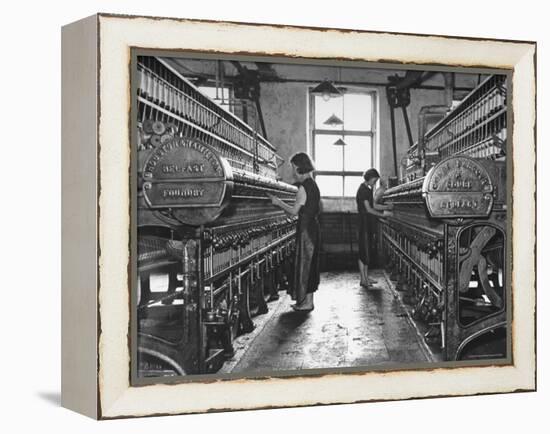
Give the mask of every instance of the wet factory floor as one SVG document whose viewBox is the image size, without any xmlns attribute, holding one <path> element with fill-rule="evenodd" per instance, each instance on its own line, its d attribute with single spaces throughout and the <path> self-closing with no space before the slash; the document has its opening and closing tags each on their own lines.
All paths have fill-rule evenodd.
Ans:
<svg viewBox="0 0 550 434">
<path fill-rule="evenodd" d="M 328 368 L 385 366 L 395 364 L 423 363 L 430 362 L 430 355 L 407 316 L 405 309 L 382 271 L 375 270 L 369 274 L 379 281 L 373 289 L 365 289 L 359 285 L 357 272 L 322 273 L 320 286 L 315 295 L 315 309 L 309 313 L 294 312 L 290 307 L 291 299 L 286 294 L 270 304 L 270 312 L 255 319 L 256 329 L 253 333 L 239 337 L 235 342 L 235 356 L 226 362 L 221 372 L 244 373 L 265 371 Z"/>
</svg>

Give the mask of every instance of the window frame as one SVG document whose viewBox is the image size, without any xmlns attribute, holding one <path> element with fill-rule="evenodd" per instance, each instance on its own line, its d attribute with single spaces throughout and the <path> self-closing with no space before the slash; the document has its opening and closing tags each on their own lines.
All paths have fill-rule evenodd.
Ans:
<svg viewBox="0 0 550 434">
<path fill-rule="evenodd" d="M 370 156 L 373 167 L 378 168 L 379 164 L 378 159 L 379 155 L 378 150 L 378 90 L 374 88 L 364 87 L 347 86 L 343 92 L 345 94 L 363 94 L 370 95 L 372 99 L 371 110 L 371 130 L 353 130 L 315 129 L 315 97 L 317 96 L 310 91 L 315 87 L 308 87 L 308 115 L 309 119 L 308 126 L 308 133 L 310 154 L 315 162 L 316 160 L 316 149 L 315 138 L 317 134 L 332 135 L 339 137 L 346 136 L 371 137 L 371 145 Z M 345 195 L 345 183 L 344 178 L 347 176 L 362 176 L 365 171 L 332 170 L 315 170 L 314 177 L 318 175 L 338 176 L 342 177 L 342 194 L 338 196 L 321 195 L 322 198 L 339 199 L 345 199 L 354 197 Z"/>
</svg>

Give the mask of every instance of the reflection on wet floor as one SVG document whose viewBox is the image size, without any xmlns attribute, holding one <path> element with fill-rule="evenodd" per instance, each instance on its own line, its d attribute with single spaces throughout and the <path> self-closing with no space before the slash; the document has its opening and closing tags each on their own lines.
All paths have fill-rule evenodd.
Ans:
<svg viewBox="0 0 550 434">
<path fill-rule="evenodd" d="M 322 273 L 321 284 L 315 295 L 315 310 L 309 313 L 297 313 L 290 309 L 291 299 L 286 295 L 281 298 L 267 320 L 256 319 L 261 322 L 261 331 L 248 338 L 246 343 L 241 341 L 245 336 L 237 339 L 235 345 L 243 350 L 237 352 L 236 360 L 229 361 L 230 371 L 225 372 L 246 373 L 257 371 L 379 366 L 389 364 L 424 363 L 429 361 L 418 339 L 415 331 L 408 321 L 402 306 L 394 296 L 381 271 L 375 270 L 370 275 L 378 280 L 377 289 L 365 289 L 359 285 L 357 272 Z"/>
</svg>

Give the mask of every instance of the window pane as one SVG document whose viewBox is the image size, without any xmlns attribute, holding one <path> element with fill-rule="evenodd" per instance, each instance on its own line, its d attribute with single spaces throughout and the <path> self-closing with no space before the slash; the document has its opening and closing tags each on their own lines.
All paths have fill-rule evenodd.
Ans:
<svg viewBox="0 0 550 434">
<path fill-rule="evenodd" d="M 314 139 L 315 141 L 315 166 L 317 170 L 330 171 L 342 171 L 343 167 L 342 165 L 343 157 L 342 146 L 337 146 L 333 143 L 340 137 L 331 135 L 316 134 Z"/>
<path fill-rule="evenodd" d="M 372 141 L 370 136 L 345 136 L 344 140 L 346 144 L 344 151 L 344 156 L 345 160 L 344 169 L 346 171 L 365 171 L 372 166 L 371 155 L 371 145 Z"/>
<path fill-rule="evenodd" d="M 345 94 L 343 98 L 344 112 L 344 129 L 351 130 L 359 130 L 370 131 L 372 128 L 371 122 L 372 118 L 372 98 L 371 94 Z"/>
<path fill-rule="evenodd" d="M 216 89 L 216 87 L 208 86 L 198 86 L 199 91 L 204 94 L 210 98 L 219 105 L 221 106 L 222 100 L 222 95 L 225 105 L 227 106 L 229 98 L 229 88 L 223 87 L 225 88 L 220 87 Z M 217 94 L 217 99 L 216 97 Z"/>
<path fill-rule="evenodd" d="M 341 197 L 343 189 L 343 176 L 336 176 L 318 175 L 314 178 L 320 190 L 321 196 L 337 196 Z"/>
<path fill-rule="evenodd" d="M 355 197 L 355 196 L 360 185 L 364 180 L 362 176 L 346 176 L 344 179 L 344 196 L 349 197 Z"/>
<path fill-rule="evenodd" d="M 315 129 L 342 130 L 342 125 L 331 126 L 324 124 L 333 114 L 342 120 L 343 120 L 343 97 L 335 97 L 331 98 L 327 101 L 324 101 L 322 97 L 317 95 L 314 97 L 315 111 Z"/>
</svg>

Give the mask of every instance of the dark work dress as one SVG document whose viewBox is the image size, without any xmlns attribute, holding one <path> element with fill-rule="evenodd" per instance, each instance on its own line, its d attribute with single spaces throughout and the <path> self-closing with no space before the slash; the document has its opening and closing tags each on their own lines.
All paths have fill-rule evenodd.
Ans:
<svg viewBox="0 0 550 434">
<path fill-rule="evenodd" d="M 371 265 L 375 258 L 375 228 L 377 223 L 376 216 L 373 215 L 367 212 L 364 202 L 368 201 L 371 207 L 373 207 L 373 192 L 371 188 L 362 183 L 359 188 L 356 195 L 356 200 L 359 217 L 359 238 L 358 242 L 359 250 L 359 258 L 364 265 Z"/>
<path fill-rule="evenodd" d="M 304 299 L 306 294 L 315 292 L 318 287 L 320 279 L 319 261 L 320 239 L 320 229 L 318 216 L 320 212 L 320 192 L 315 181 L 311 178 L 307 178 L 301 185 L 305 190 L 307 197 L 305 204 L 301 206 L 299 212 L 296 237 L 296 244 L 294 281 L 293 290 L 291 294 L 293 300 L 295 299 L 299 305 Z"/>
</svg>

